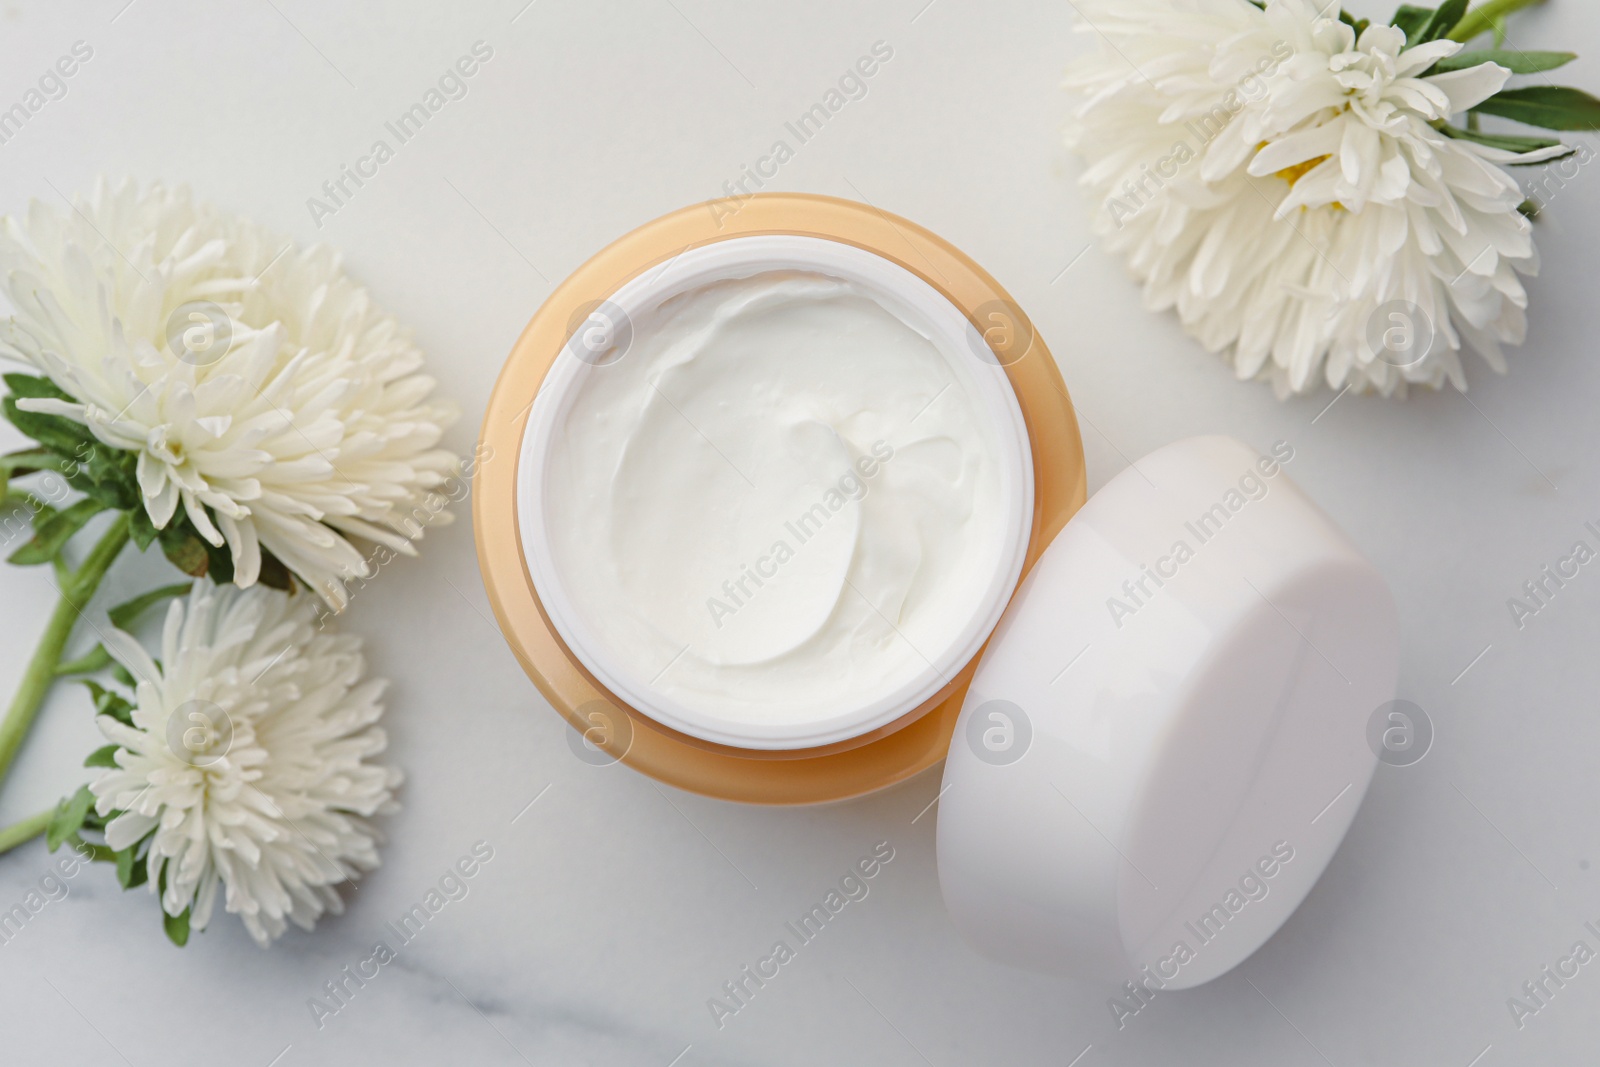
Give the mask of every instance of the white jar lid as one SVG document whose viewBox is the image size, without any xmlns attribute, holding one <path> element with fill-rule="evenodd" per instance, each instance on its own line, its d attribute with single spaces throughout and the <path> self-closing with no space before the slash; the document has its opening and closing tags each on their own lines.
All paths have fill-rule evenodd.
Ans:
<svg viewBox="0 0 1600 1067">
<path fill-rule="evenodd" d="M 1192 987 L 1232 969 L 1272 935 L 1310 891 L 1349 827 L 1377 763 L 1367 740 L 1367 721 L 1394 697 L 1399 623 L 1384 579 L 1282 469 L 1294 451 L 1284 444 L 1265 456 L 1228 437 L 1179 441 L 1140 460 L 1096 493 L 1046 550 L 998 625 L 971 685 L 947 761 L 938 821 L 938 869 L 946 904 L 966 938 L 989 955 L 1038 970 L 1095 974 L 1151 989 Z"/>
</svg>

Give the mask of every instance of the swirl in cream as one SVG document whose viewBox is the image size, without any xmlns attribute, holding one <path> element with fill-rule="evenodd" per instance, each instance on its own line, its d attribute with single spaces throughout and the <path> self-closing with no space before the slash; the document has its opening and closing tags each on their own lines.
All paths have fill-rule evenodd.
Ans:
<svg viewBox="0 0 1600 1067">
<path fill-rule="evenodd" d="M 961 371 L 937 345 L 866 286 L 816 273 L 786 269 L 700 285 L 634 317 L 631 347 L 622 359 L 588 369 L 549 442 L 543 503 L 550 551 L 567 594 L 615 668 L 673 702 L 729 722 L 781 727 L 820 723 L 884 698 L 926 673 L 992 599 L 996 564 L 1010 551 L 997 427 L 964 383 L 975 370 Z"/>
</svg>

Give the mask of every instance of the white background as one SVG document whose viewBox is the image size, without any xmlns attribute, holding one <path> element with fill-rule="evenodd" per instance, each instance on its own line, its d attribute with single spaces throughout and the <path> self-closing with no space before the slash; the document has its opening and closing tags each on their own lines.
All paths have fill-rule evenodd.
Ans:
<svg viewBox="0 0 1600 1067">
<path fill-rule="evenodd" d="M 0 952 L 0 1038 L 8 1064 L 355 1064 L 1069 1064 L 1189 1064 L 1543 1064 L 1576 1062 L 1600 1040 L 1600 962 L 1589 966 L 1519 1031 L 1505 1000 L 1569 948 L 1600 913 L 1599 570 L 1587 569 L 1519 632 L 1505 601 L 1600 519 L 1594 248 L 1600 180 L 1585 168 L 1536 227 L 1545 270 L 1531 285 L 1533 328 L 1504 379 L 1473 362 L 1469 400 L 1453 390 L 1392 402 L 1323 395 L 1281 404 L 1185 338 L 1171 317 L 1148 314 L 1120 266 L 1090 247 L 1073 162 L 1061 146 L 1063 63 L 1082 48 L 1069 3 L 978 0 L 778 3 L 559 0 L 332 5 L 293 0 L 113 2 L 0 6 L 0 107 L 10 106 L 78 39 L 95 55 L 0 154 L 0 211 L 86 189 L 98 173 L 188 182 L 204 197 L 305 241 L 332 241 L 378 298 L 413 324 L 440 380 L 465 413 L 450 442 L 466 452 L 504 354 L 552 285 L 615 237 L 666 211 L 715 196 L 881 39 L 895 57 L 768 186 L 866 199 L 933 228 L 985 264 L 1028 310 L 1059 360 L 1084 426 L 1092 488 L 1146 451 L 1186 435 L 1226 431 L 1262 449 L 1281 439 L 1297 449 L 1289 471 L 1349 532 L 1394 584 L 1405 635 L 1400 693 L 1430 712 L 1438 741 L 1422 764 L 1381 772 L 1329 872 L 1281 932 L 1235 972 L 1197 991 L 1162 996 L 1118 1033 L 1096 982 L 1031 975 L 986 962 L 960 942 L 942 907 L 934 873 L 933 774 L 864 801 L 814 810 L 754 810 L 676 793 L 622 768 L 584 765 L 490 623 L 467 521 L 428 534 L 421 560 L 397 563 L 357 596 L 347 624 L 369 638 L 373 671 L 391 678 L 392 757 L 409 775 L 382 869 L 348 894 L 348 914 L 261 952 L 227 915 L 180 952 L 165 941 L 152 897 L 119 891 L 107 867 L 86 871 Z M 495 852 L 470 889 L 319 1032 L 306 1003 L 481 838 Z M 880 840 L 896 858 L 823 934 L 719 1032 L 705 1003 Z M 479 39 L 495 50 L 463 99 L 449 104 L 319 231 L 305 203 Z M 61 686 L 0 799 L 5 822 L 42 808 L 86 779 L 78 761 L 99 743 L 82 690 Z M 0 688 L 9 693 L 54 594 L 36 570 L 0 567 Z M 1514 23 L 1519 48 L 1596 47 L 1600 12 L 1579 0 L 1555 0 Z M 19 901 L 49 861 L 39 842 L 0 859 L 0 907 Z M 105 601 L 166 578 L 165 564 L 125 562 Z M 1600 89 L 1600 55 L 1564 69 L 1562 80 Z"/>
</svg>

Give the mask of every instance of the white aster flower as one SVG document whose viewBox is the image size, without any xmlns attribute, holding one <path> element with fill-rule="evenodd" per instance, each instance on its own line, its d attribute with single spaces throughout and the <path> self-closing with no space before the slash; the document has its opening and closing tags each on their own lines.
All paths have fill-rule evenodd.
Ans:
<svg viewBox="0 0 1600 1067">
<path fill-rule="evenodd" d="M 1085 94 L 1067 136 L 1088 162 L 1081 181 L 1095 201 L 1094 229 L 1110 249 L 1125 254 L 1153 309 L 1175 308 L 1186 328 L 1211 351 L 1226 353 L 1240 378 L 1271 379 L 1280 395 L 1313 390 L 1319 371 L 1330 387 L 1403 396 L 1407 383 L 1466 386 L 1459 354 L 1464 340 L 1503 373 L 1502 343 L 1523 341 L 1527 298 L 1518 274 L 1535 274 L 1537 259 L 1517 182 L 1498 164 L 1549 158 L 1561 148 L 1520 155 L 1449 137 L 1432 125 L 1479 103 L 1502 88 L 1510 72 L 1495 63 L 1421 77 L 1433 64 L 1462 47 L 1445 39 L 1408 48 L 1403 30 L 1374 23 L 1358 36 L 1327 0 L 1267 0 L 1264 11 L 1246 0 L 1079 0 L 1087 32 L 1098 34 L 1100 48 L 1072 65 L 1066 85 Z M 1404 329 L 1398 354 L 1386 333 Z"/>
<path fill-rule="evenodd" d="M 407 554 L 426 521 L 445 517 L 429 493 L 450 475 L 455 459 L 436 445 L 456 414 L 452 406 L 428 399 L 435 382 L 419 373 L 424 357 L 404 329 L 345 274 L 338 255 L 322 245 L 300 250 L 256 224 L 194 202 L 187 190 L 101 183 L 71 211 L 34 202 L 25 218 L 6 218 L 0 230 L 0 280 L 16 314 L 0 331 L 0 353 L 30 363 L 73 398 L 22 400 L 18 407 L 77 419 L 108 445 L 137 452 L 139 486 L 153 525 L 164 529 L 181 505 L 201 537 L 231 551 L 237 585 L 254 584 L 265 548 L 339 610 L 347 601 L 344 579 L 369 576 L 369 566 L 346 536 L 368 539 Z"/>
<path fill-rule="evenodd" d="M 146 859 L 152 892 L 164 882 L 160 903 L 166 914 L 177 917 L 191 907 L 190 927 L 204 929 L 222 888 L 227 912 L 238 913 L 254 939 L 264 947 L 284 932 L 288 920 L 309 931 L 322 913 L 343 911 L 337 885 L 379 865 L 378 836 L 369 819 L 398 810 L 392 794 L 401 779 L 400 771 L 367 761 L 384 750 L 382 680 L 364 680 L 359 639 L 317 629 L 313 600 L 258 586 L 245 590 L 200 579 L 186 600 L 173 602 L 166 617 L 159 666 L 130 635 L 112 630 L 105 645 L 138 681 L 131 726 L 106 715 L 97 720 L 104 735 L 118 746 L 115 769 L 106 769 L 91 785 L 99 815 L 108 816 L 106 843 L 112 849 L 128 848 L 152 833 Z"/>
</svg>

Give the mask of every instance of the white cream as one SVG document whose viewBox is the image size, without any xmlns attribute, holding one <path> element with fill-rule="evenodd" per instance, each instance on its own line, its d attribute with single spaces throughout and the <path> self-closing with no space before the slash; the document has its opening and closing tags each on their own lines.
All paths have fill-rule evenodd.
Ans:
<svg viewBox="0 0 1600 1067">
<path fill-rule="evenodd" d="M 763 747 L 800 747 L 829 740 L 828 731 L 849 722 L 857 734 L 906 713 L 950 679 L 976 622 L 998 614 L 1019 567 L 1016 477 L 1004 445 L 1017 428 L 997 423 L 992 402 L 974 394 L 974 377 L 1002 373 L 966 351 L 942 349 L 907 311 L 867 285 L 806 271 L 786 270 L 705 282 L 631 314 L 632 341 L 621 359 L 579 369 L 549 430 L 541 471 L 543 531 L 571 625 L 557 625 L 588 665 L 634 700 L 683 713 L 664 722 L 712 739 Z"/>
</svg>

